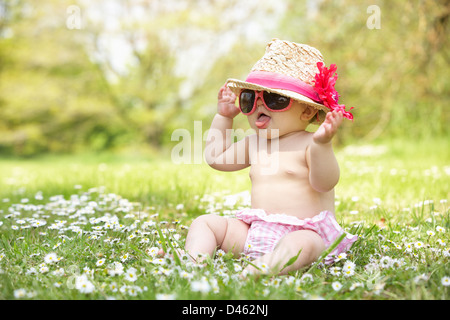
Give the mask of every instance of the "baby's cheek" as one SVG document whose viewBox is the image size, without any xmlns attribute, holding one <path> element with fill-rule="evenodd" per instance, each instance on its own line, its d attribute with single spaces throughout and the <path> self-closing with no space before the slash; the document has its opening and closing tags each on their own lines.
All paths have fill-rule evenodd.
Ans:
<svg viewBox="0 0 450 320">
<path fill-rule="evenodd" d="M 255 124 L 256 120 L 256 117 L 254 112 L 252 115 L 248 115 L 247 118 L 248 122 L 251 127 L 251 128 L 256 130 L 257 128 Z"/>
</svg>

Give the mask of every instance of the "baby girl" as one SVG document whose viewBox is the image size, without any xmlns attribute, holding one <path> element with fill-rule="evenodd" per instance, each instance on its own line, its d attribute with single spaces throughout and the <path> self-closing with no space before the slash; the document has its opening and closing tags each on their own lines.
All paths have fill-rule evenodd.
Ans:
<svg viewBox="0 0 450 320">
<path fill-rule="evenodd" d="M 213 214 L 199 216 L 193 221 L 187 236 L 185 249 L 194 260 L 201 254 L 212 254 L 218 248 L 239 255 L 243 253 L 250 259 L 255 260 L 247 267 L 247 271 L 256 274 L 262 270 L 254 267 L 264 263 L 271 274 L 284 274 L 312 264 L 338 238 L 345 233 L 343 240 L 325 259 L 325 263 L 331 263 L 334 255 L 347 251 L 358 237 L 346 234 L 336 221 L 334 214 L 334 189 L 339 179 L 339 167 L 332 148 L 332 140 L 344 118 L 353 119 L 352 114 L 345 110 L 345 106 L 338 104 L 338 93 L 334 90 L 336 65 L 331 65 L 329 69 L 324 66 L 321 53 L 316 49 L 306 45 L 274 39 L 267 46 L 265 55 L 256 63 L 245 81 L 231 79 L 219 90 L 217 113 L 212 121 L 210 133 L 207 139 L 205 157 L 210 166 L 220 171 L 233 171 L 250 167 L 251 191 L 251 208 L 237 212 L 235 219 Z M 233 118 L 241 112 L 247 116 L 250 126 L 256 133 L 236 142 L 231 137 Z M 315 121 L 323 122 L 314 133 L 306 131 L 307 126 Z M 277 164 L 274 170 L 267 170 L 272 163 Z M 239 97 L 239 109 L 234 103 Z"/>
</svg>

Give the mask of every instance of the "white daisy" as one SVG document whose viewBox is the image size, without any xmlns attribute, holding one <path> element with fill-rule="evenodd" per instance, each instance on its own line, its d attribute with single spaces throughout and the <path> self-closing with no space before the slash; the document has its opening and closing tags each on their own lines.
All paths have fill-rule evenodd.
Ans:
<svg viewBox="0 0 450 320">
<path fill-rule="evenodd" d="M 96 262 L 96 266 L 102 266 L 105 262 L 105 260 L 103 259 L 101 259 Z"/>
<path fill-rule="evenodd" d="M 85 273 L 82 275 L 77 277 L 75 283 L 75 288 L 80 291 L 78 292 L 85 293 L 90 293 L 94 291 L 95 287 L 92 283 L 93 282 L 89 281 Z"/>
<path fill-rule="evenodd" d="M 392 259 L 390 257 L 386 256 L 385 256 L 380 259 L 379 263 L 382 268 L 390 268 L 392 265 Z"/>
<path fill-rule="evenodd" d="M 333 290 L 338 291 L 342 288 L 342 284 L 340 282 L 336 281 L 332 283 L 332 286 Z"/>
<path fill-rule="evenodd" d="M 345 253 L 341 253 L 335 257 L 334 261 L 337 262 L 341 260 L 343 260 L 347 258 L 347 254 Z"/>
<path fill-rule="evenodd" d="M 17 300 L 18 299 L 26 297 L 27 293 L 25 289 L 18 289 L 14 290 L 14 296 Z"/>
<path fill-rule="evenodd" d="M 353 262 L 349 261 L 346 261 L 342 269 L 342 274 L 346 277 L 348 277 L 354 275 L 355 271 L 355 266 L 356 266 Z"/>
<path fill-rule="evenodd" d="M 334 275 L 335 276 L 339 276 L 340 274 L 340 269 L 342 268 L 338 267 L 331 267 L 329 270 L 330 274 Z"/>
<path fill-rule="evenodd" d="M 211 290 L 211 286 L 204 276 L 201 280 L 191 282 L 191 289 L 192 291 L 206 293 L 210 291 Z"/>
<path fill-rule="evenodd" d="M 125 278 L 124 279 L 128 281 L 133 282 L 137 280 L 137 276 L 136 274 L 137 270 L 134 268 L 132 267 L 128 269 L 127 270 L 125 274 Z"/>
</svg>

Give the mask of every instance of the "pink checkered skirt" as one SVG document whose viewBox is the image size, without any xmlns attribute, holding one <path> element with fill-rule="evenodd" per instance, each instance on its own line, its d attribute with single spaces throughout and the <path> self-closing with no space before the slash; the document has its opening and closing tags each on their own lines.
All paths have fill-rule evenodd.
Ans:
<svg viewBox="0 0 450 320">
<path fill-rule="evenodd" d="M 252 209 L 248 208 L 236 213 L 236 218 L 250 225 L 244 249 L 244 253 L 251 259 L 255 259 L 265 254 L 273 251 L 279 240 L 287 234 L 299 230 L 311 230 L 317 233 L 323 240 L 327 249 L 340 235 L 346 233 L 346 235 L 336 248 L 325 258 L 325 263 L 330 264 L 334 262 L 334 257 L 349 250 L 353 243 L 357 240 L 357 235 L 347 234 L 337 222 L 333 213 L 329 211 L 324 211 L 317 215 L 311 218 L 306 218 L 302 220 L 296 217 L 283 214 L 267 214 L 263 209 Z"/>
</svg>

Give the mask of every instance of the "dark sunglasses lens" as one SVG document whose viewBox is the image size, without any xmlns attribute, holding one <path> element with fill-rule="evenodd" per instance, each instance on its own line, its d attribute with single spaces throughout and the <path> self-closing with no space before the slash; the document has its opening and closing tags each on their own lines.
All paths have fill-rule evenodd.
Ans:
<svg viewBox="0 0 450 320">
<path fill-rule="evenodd" d="M 240 94 L 240 98 L 239 102 L 241 111 L 244 113 L 250 113 L 252 110 L 254 104 L 255 98 L 255 92 L 252 90 L 243 90 Z"/>
<path fill-rule="evenodd" d="M 278 94 L 272 93 L 270 93 L 266 91 L 263 94 L 264 100 L 268 108 L 274 110 L 281 110 L 285 108 L 289 105 L 290 101 L 290 98 Z"/>
</svg>

